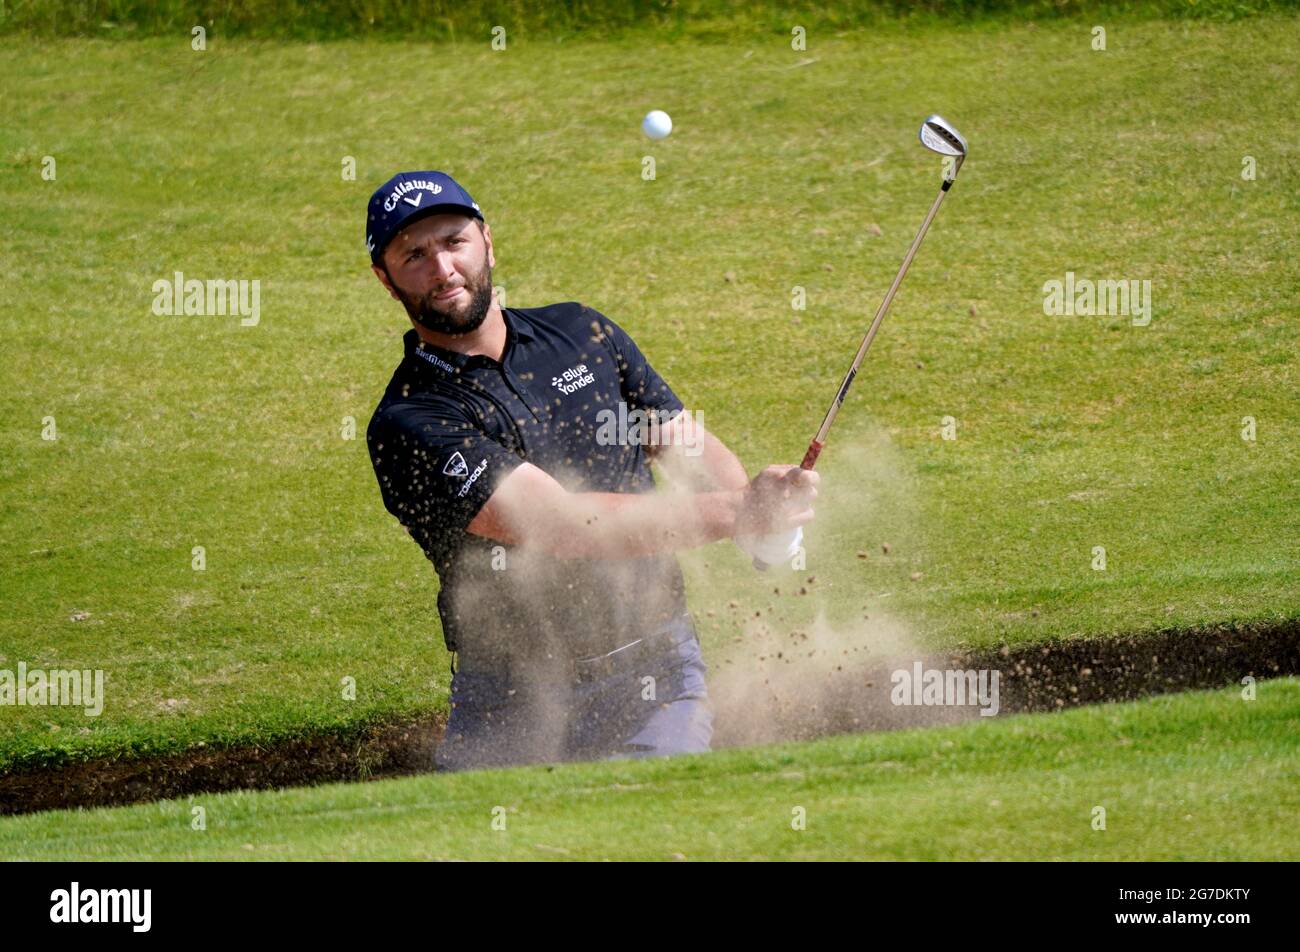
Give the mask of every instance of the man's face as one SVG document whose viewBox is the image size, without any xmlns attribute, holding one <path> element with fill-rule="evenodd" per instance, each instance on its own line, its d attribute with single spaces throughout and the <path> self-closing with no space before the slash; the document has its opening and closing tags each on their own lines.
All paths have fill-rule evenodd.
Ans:
<svg viewBox="0 0 1300 952">
<path fill-rule="evenodd" d="M 423 218 L 401 231 L 386 247 L 382 255 L 383 267 L 374 266 L 373 270 L 392 295 L 403 303 L 413 321 L 429 330 L 450 335 L 460 335 L 472 332 L 482 324 L 492 304 L 492 269 L 495 265 L 490 228 L 480 229 L 477 220 L 463 214 L 447 213 Z"/>
</svg>

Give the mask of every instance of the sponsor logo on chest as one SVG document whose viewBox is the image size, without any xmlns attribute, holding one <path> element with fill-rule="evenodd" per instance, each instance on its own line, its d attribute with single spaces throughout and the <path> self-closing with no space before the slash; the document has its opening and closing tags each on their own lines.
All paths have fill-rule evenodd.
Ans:
<svg viewBox="0 0 1300 952">
<path fill-rule="evenodd" d="M 447 374 L 454 375 L 457 373 L 456 368 L 444 360 L 432 353 L 423 349 L 422 347 L 417 347 L 413 352 L 428 363 Z"/>
<path fill-rule="evenodd" d="M 552 378 L 551 385 L 563 394 L 571 394 L 594 382 L 595 378 L 594 373 L 590 371 L 584 362 L 565 370 L 559 375 Z"/>
</svg>

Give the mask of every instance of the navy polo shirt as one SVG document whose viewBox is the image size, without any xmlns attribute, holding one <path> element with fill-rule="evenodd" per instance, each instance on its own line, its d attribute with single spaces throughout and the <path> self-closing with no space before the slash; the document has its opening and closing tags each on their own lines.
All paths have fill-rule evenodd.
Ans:
<svg viewBox="0 0 1300 952">
<path fill-rule="evenodd" d="M 663 626 L 685 611 L 684 585 L 673 553 L 626 559 L 561 559 L 469 533 L 466 528 L 502 480 L 525 460 L 539 467 L 572 492 L 643 493 L 655 489 L 646 448 L 634 440 L 609 440 L 610 423 L 634 410 L 655 411 L 667 421 L 684 407 L 627 334 L 609 318 L 575 301 L 531 309 L 503 308 L 508 338 L 500 363 L 484 355 L 467 356 L 421 342 L 413 329 L 405 334 L 405 354 L 368 426 L 367 441 L 385 505 L 420 545 L 441 579 L 438 606 L 447 648 L 460 652 L 463 667 L 540 671 L 549 662 L 560 672 L 569 659 L 606 653 Z"/>
</svg>

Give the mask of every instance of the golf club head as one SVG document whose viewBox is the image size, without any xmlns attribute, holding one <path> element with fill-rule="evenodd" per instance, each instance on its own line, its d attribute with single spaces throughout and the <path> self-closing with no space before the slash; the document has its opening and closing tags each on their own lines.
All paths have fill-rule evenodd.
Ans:
<svg viewBox="0 0 1300 952">
<path fill-rule="evenodd" d="M 965 138 L 946 120 L 934 113 L 925 119 L 920 129 L 919 135 L 921 143 L 928 149 L 939 154 L 957 158 L 953 174 L 954 179 L 968 153 L 968 147 Z"/>
</svg>

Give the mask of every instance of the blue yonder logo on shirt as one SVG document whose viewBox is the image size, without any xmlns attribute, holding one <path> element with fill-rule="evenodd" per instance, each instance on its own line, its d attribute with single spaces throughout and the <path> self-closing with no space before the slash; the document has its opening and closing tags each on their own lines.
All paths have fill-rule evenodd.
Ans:
<svg viewBox="0 0 1300 952">
<path fill-rule="evenodd" d="M 593 373 L 589 371 L 586 363 L 581 363 L 564 371 L 558 376 L 552 378 L 551 385 L 564 394 L 571 394 L 593 382 L 595 378 Z"/>
</svg>

